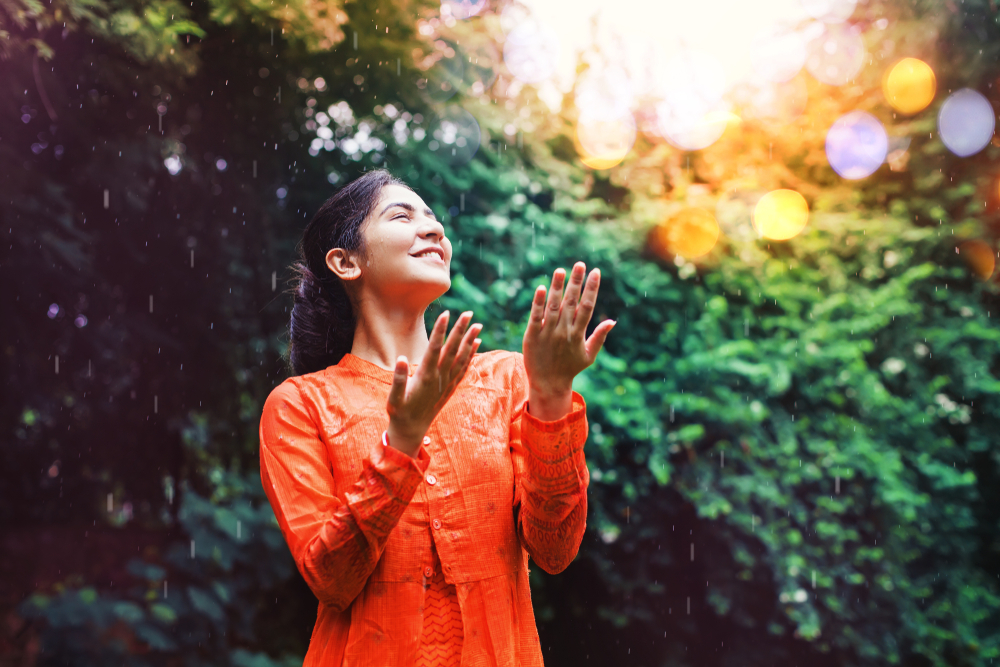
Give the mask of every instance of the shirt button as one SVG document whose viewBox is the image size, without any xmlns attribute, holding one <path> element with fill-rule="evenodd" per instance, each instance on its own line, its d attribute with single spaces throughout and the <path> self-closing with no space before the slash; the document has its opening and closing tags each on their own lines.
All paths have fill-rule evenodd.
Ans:
<svg viewBox="0 0 1000 667">
<path fill-rule="evenodd" d="M 424 436 L 423 440 L 423 444 L 430 444 L 431 440 L 429 436 Z"/>
<path fill-rule="evenodd" d="M 434 529 L 440 529 L 442 524 L 440 520 L 435 518 L 432 522 L 432 524 Z"/>
<path fill-rule="evenodd" d="M 436 478 L 433 474 L 429 474 L 426 476 L 426 480 L 428 484 L 432 485 L 436 484 L 437 479 Z"/>
<path fill-rule="evenodd" d="M 428 566 L 429 567 L 425 567 L 424 572 L 424 576 L 428 578 L 432 577 L 433 573 L 433 572 L 432 568 Z"/>
</svg>

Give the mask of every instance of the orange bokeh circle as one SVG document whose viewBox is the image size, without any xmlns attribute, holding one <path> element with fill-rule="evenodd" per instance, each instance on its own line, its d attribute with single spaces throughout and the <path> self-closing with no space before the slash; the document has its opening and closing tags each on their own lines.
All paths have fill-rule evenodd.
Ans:
<svg viewBox="0 0 1000 667">
<path fill-rule="evenodd" d="M 963 258 L 967 264 L 978 277 L 983 280 L 987 280 L 993 275 L 996 264 L 996 260 L 994 252 L 989 245 L 982 241 L 978 240 L 963 241 L 959 246 L 959 253 Z"/>
<path fill-rule="evenodd" d="M 655 228 L 652 241 L 655 249 L 661 254 L 679 256 L 690 259 L 705 255 L 715 246 L 720 235 L 719 225 L 712 213 L 705 209 L 697 207 L 690 207 L 681 210 L 664 223 Z"/>
<path fill-rule="evenodd" d="M 933 101 L 936 91 L 936 78 L 932 69 L 927 63 L 915 58 L 904 58 L 893 66 L 886 74 L 883 80 L 883 92 L 888 103 L 899 112 L 906 114 L 912 114 L 923 110 Z"/>
</svg>

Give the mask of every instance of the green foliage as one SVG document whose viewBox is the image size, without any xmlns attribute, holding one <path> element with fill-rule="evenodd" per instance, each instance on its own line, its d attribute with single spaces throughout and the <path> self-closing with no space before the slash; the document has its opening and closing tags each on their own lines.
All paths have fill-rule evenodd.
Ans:
<svg viewBox="0 0 1000 667">
<path fill-rule="evenodd" d="M 186 541 L 174 543 L 157 564 L 136 557 L 127 563 L 131 584 L 127 589 L 100 593 L 92 587 L 66 587 L 53 595 L 34 594 L 18 609 L 23 618 L 44 620 L 44 664 L 116 664 L 123 663 L 142 665 L 168 664 L 172 656 L 186 655 L 188 664 L 230 664 L 235 666 L 286 665 L 296 661 L 294 654 L 275 661 L 265 653 L 239 645 L 257 645 L 260 628 L 256 610 L 270 605 L 271 592 L 294 572 L 294 566 L 256 473 L 242 475 L 227 473 L 221 476 L 215 496 L 208 499 L 188 490 L 178 516 Z"/>
<path fill-rule="evenodd" d="M 933 134 L 935 111 L 898 121 L 879 111 L 876 75 L 837 97 L 816 86 L 809 91 L 817 110 L 783 133 L 751 124 L 711 149 L 687 156 L 641 136 L 634 155 L 612 172 L 587 171 L 574 157 L 570 105 L 555 115 L 532 92 L 500 79 L 493 97 L 472 92 L 476 71 L 448 79 L 460 92 L 444 102 L 426 91 L 442 47 L 416 36 L 424 6 L 352 3 L 343 15 L 337 4 L 218 1 L 193 7 L 165 0 L 140 6 L 97 2 L 5 5 L 3 51 L 12 61 L 8 108 L 29 106 L 30 132 L 0 143 L 3 219 L 18 230 L 0 267 L 7 282 L 32 286 L 0 298 L 5 369 L 17 396 L 0 404 L 12 441 L 3 451 L 5 522 L 138 524 L 168 534 L 167 548 L 128 560 L 129 586 L 63 582 L 25 597 L 19 614 L 43 622 L 42 664 L 290 664 L 304 655 L 316 602 L 298 578 L 258 482 L 256 428 L 263 399 L 282 378 L 289 299 L 278 291 L 305 219 L 333 189 L 366 168 L 386 165 L 429 201 L 454 239 L 453 286 L 429 311 L 474 309 L 486 349 L 520 349 L 533 288 L 578 259 L 602 270 L 602 292 L 590 327 L 609 317 L 619 321 L 604 350 L 574 384 L 589 403 L 590 528 L 577 562 L 556 578 L 531 570 L 536 611 L 548 662 L 612 664 L 626 645 L 639 664 L 741 664 L 975 665 L 1000 658 L 1000 455 L 994 441 L 1000 415 L 996 284 L 973 279 L 955 248 L 965 238 L 994 239 L 996 215 L 988 206 L 996 146 L 967 161 L 950 157 Z M 679 207 L 773 187 L 796 187 L 811 201 L 807 232 L 784 244 L 730 235 L 700 263 L 656 257 L 646 234 Z M 895 10 L 892 40 L 919 45 L 938 40 L 953 66 L 939 68 L 942 89 L 989 80 L 998 46 L 996 12 L 986 0 L 966 0 L 960 9 L 938 17 L 936 3 L 896 8 L 870 3 L 871 18 Z M 834 175 L 821 155 L 825 122 L 853 105 L 874 110 L 914 138 L 908 169 L 879 174 L 861 188 Z M 464 106 L 480 121 L 484 141 L 471 163 L 453 166 L 427 149 L 434 116 L 447 104 Z M 434 41 L 496 54 L 496 15 L 449 27 L 435 25 Z M 320 113 L 344 103 L 327 125 L 337 137 L 366 135 L 380 149 L 312 149 Z M 762 163 L 774 143 L 775 165 L 744 179 L 745 167 Z M 183 169 L 167 176 L 163 160 L 174 156 Z M 366 39 L 384 20 L 389 37 Z M 737 205 L 732 225 L 750 223 Z M 881 61 L 897 55 L 869 45 Z M 66 42 L 55 38 L 68 16 Z M 516 122 L 524 148 L 507 128 Z M 347 34 L 351 46 L 329 49 Z"/>
</svg>

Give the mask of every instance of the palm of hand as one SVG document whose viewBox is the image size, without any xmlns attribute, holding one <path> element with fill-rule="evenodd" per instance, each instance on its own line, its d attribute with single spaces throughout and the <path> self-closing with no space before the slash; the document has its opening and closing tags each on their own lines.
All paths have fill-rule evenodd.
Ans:
<svg viewBox="0 0 1000 667">
<path fill-rule="evenodd" d="M 600 323 L 589 338 L 585 339 L 586 329 L 592 316 L 600 283 L 600 270 L 594 269 L 584 284 L 585 264 L 577 261 L 572 270 L 568 287 L 564 296 L 565 271 L 561 268 L 554 272 L 547 300 L 544 286 L 538 287 L 533 298 L 530 317 L 523 341 L 523 356 L 529 382 L 533 387 L 552 392 L 570 391 L 574 377 L 592 364 L 615 322 L 609 319 Z"/>
</svg>

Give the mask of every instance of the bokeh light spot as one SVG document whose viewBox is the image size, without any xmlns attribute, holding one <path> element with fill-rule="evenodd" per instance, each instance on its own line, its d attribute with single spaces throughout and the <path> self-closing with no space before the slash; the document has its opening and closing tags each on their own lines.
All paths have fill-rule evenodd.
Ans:
<svg viewBox="0 0 1000 667">
<path fill-rule="evenodd" d="M 793 121 L 804 113 L 808 102 L 808 89 L 803 77 L 795 77 L 789 81 L 777 83 L 766 81 L 753 81 L 737 86 L 734 90 L 734 97 L 746 117 L 754 117 L 778 123 L 788 123 Z"/>
<path fill-rule="evenodd" d="M 597 170 L 604 170 L 612 168 L 621 162 L 624 156 L 620 157 L 599 157 L 583 154 L 581 157 L 581 162 L 590 169 Z"/>
<path fill-rule="evenodd" d="M 506 4 L 500 14 L 500 21 L 501 27 L 505 34 L 511 32 L 518 26 L 531 18 L 531 10 L 524 4 L 516 0 Z"/>
<path fill-rule="evenodd" d="M 441 0 L 442 15 L 449 14 L 455 18 L 460 19 L 467 19 L 480 13 L 486 4 L 486 0 Z"/>
<path fill-rule="evenodd" d="M 636 125 L 631 113 L 626 112 L 623 116 L 608 120 L 584 116 L 578 121 L 576 136 L 581 159 L 587 166 L 596 169 L 606 169 L 620 162 L 633 146 L 636 136 Z"/>
<path fill-rule="evenodd" d="M 432 123 L 429 129 L 429 133 L 432 138 L 428 143 L 428 149 L 447 163 L 451 165 L 460 165 L 469 162 L 477 152 L 481 142 L 481 129 L 475 117 L 464 109 L 456 105 L 447 107 Z"/>
<path fill-rule="evenodd" d="M 854 180 L 864 178 L 875 172 L 885 160 L 888 152 L 888 137 L 882 124 L 872 115 L 862 111 L 853 111 L 839 118 L 828 131 L 826 139 L 826 154 L 831 167 L 843 178 Z"/>
<path fill-rule="evenodd" d="M 176 155 L 171 155 L 164 160 L 164 164 L 170 174 L 175 175 L 179 173 L 182 167 L 182 163 L 180 157 Z"/>
<path fill-rule="evenodd" d="M 723 99 L 726 89 L 726 80 L 724 71 L 718 60 L 709 54 L 693 51 L 685 51 L 669 61 L 662 71 L 658 84 L 663 99 L 656 107 L 656 113 L 658 128 L 663 137 L 679 149 L 692 151 L 706 148 L 720 138 L 733 116 Z"/>
<path fill-rule="evenodd" d="M 836 86 L 842 86 L 855 78 L 864 64 L 865 50 L 860 31 L 852 25 L 825 25 L 818 27 L 814 24 L 809 28 L 814 36 L 808 43 L 807 48 L 806 69 L 820 82 Z"/>
<path fill-rule="evenodd" d="M 582 116 L 586 116 L 593 119 L 608 120 L 616 119 L 628 114 L 633 103 L 633 94 L 632 85 L 628 75 L 621 67 L 614 66 L 590 69 L 581 75 L 576 82 L 574 94 L 576 106 Z"/>
<path fill-rule="evenodd" d="M 546 80 L 555 73 L 559 54 L 559 40 L 557 35 L 552 29 L 536 20 L 530 18 L 521 22 L 508 33 L 504 46 L 504 60 L 512 75 L 523 83 L 536 84 Z"/>
<path fill-rule="evenodd" d="M 899 112 L 907 114 L 916 113 L 926 108 L 933 100 L 936 90 L 936 78 L 932 69 L 927 63 L 915 58 L 904 58 L 890 69 L 883 82 L 883 92 L 888 103 Z"/>
<path fill-rule="evenodd" d="M 773 240 L 786 240 L 799 234 L 808 222 L 809 210 L 807 202 L 801 194 L 793 190 L 781 189 L 769 192 L 758 201 L 754 209 L 752 219 L 754 227 L 761 236 Z"/>
<path fill-rule="evenodd" d="M 781 83 L 790 80 L 802 69 L 807 56 L 806 45 L 801 33 L 780 25 L 772 25 L 758 32 L 751 43 L 751 60 L 752 66 L 757 75 L 768 81 Z"/>
<path fill-rule="evenodd" d="M 941 106 L 938 116 L 938 128 L 942 141 L 949 150 L 960 157 L 970 156 L 982 150 L 992 139 L 995 127 L 995 118 L 992 106 L 985 96 L 971 88 L 963 88 L 950 95 Z"/>
<path fill-rule="evenodd" d="M 681 210 L 667 221 L 654 229 L 651 240 L 654 250 L 662 256 L 679 256 L 689 259 L 705 255 L 716 245 L 720 234 L 719 226 L 713 214 L 704 208 L 690 207 Z"/>
<path fill-rule="evenodd" d="M 971 240 L 963 242 L 959 246 L 959 253 L 973 272 L 978 277 L 983 280 L 988 280 L 993 274 L 996 262 L 994 253 L 990 246 L 984 242 L 979 240 Z"/>
<path fill-rule="evenodd" d="M 426 79 L 422 84 L 426 95 L 433 101 L 442 102 L 451 99 L 459 90 L 462 85 L 465 74 L 466 59 L 459 49 L 457 44 L 444 40 L 439 40 L 439 44 L 445 47 L 436 49 L 417 65 L 426 71 Z M 355 81 L 358 86 L 363 83 L 363 77 L 358 76 Z"/>
<path fill-rule="evenodd" d="M 840 23 L 846 21 L 853 14 L 858 0 L 801 0 L 801 4 L 806 13 L 819 20 L 829 23 Z"/>
</svg>

